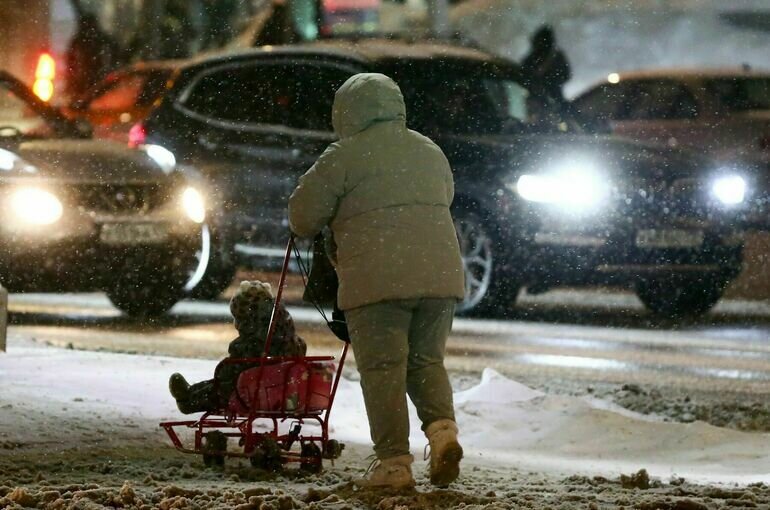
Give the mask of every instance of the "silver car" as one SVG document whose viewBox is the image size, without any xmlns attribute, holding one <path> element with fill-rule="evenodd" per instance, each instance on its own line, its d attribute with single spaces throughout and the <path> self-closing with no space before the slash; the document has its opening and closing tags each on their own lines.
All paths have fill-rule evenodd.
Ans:
<svg viewBox="0 0 770 510">
<path fill-rule="evenodd" d="M 35 291 L 80 291 L 103 290 L 117 307 L 132 316 L 152 316 L 167 312 L 203 274 L 201 250 L 205 247 L 206 204 L 203 193 L 176 172 L 173 155 L 161 147 L 147 146 L 134 151 L 121 144 L 90 139 L 88 126 L 68 120 L 57 110 L 37 99 L 27 87 L 7 73 L 0 72 L 0 282 L 12 292 Z"/>
<path fill-rule="evenodd" d="M 590 121 L 605 124 L 613 133 L 636 139 L 674 146 L 692 147 L 723 161 L 744 160 L 760 163 L 766 168 L 770 168 L 770 74 L 747 70 L 658 70 L 627 73 L 612 73 L 604 80 L 577 97 L 574 102 L 576 109 Z"/>
</svg>

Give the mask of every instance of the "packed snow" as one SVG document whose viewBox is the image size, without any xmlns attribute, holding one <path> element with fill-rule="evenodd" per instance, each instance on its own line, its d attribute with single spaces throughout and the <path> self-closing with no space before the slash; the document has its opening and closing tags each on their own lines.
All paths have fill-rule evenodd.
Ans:
<svg viewBox="0 0 770 510">
<path fill-rule="evenodd" d="M 458 421 L 468 466 L 511 466 L 564 476 L 572 474 L 613 476 L 646 468 L 650 475 L 667 479 L 675 475 L 695 481 L 744 484 L 770 481 L 770 434 L 749 433 L 719 428 L 700 422 L 685 424 L 671 423 L 622 410 L 603 400 L 545 394 L 511 380 L 488 368 L 477 385 L 455 394 Z M 179 370 L 191 381 L 209 378 L 214 371 L 215 361 L 68 350 L 36 345 L 30 342 L 11 342 L 7 354 L 0 355 L 0 408 L 29 407 L 55 415 L 67 410 L 85 418 L 98 416 L 105 432 L 118 423 L 134 423 L 154 440 L 165 440 L 156 423 L 181 416 L 167 390 L 168 374 Z M 370 443 L 360 387 L 352 370 L 341 382 L 332 416 L 332 437 L 359 448 Z M 14 413 L 3 411 L 0 415 L 0 439 L 19 444 L 35 440 L 39 431 L 14 420 Z M 416 455 L 421 454 L 424 443 L 415 413 L 412 408 L 412 445 Z"/>
</svg>

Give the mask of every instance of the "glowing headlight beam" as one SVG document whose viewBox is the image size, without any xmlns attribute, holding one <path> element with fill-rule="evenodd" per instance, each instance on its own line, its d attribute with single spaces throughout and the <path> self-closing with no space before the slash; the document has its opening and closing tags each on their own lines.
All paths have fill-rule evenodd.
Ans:
<svg viewBox="0 0 770 510">
<path fill-rule="evenodd" d="M 61 201 L 52 193 L 42 189 L 29 187 L 31 188 L 22 188 L 13 192 L 10 198 L 11 209 L 18 220 L 26 224 L 42 226 L 53 224 L 60 220 L 63 214 L 63 207 Z"/>
<path fill-rule="evenodd" d="M 599 206 L 607 196 L 608 190 L 607 185 L 598 174 L 594 172 L 577 169 L 546 175 L 522 175 L 517 181 L 516 190 L 520 196 L 526 200 L 533 202 L 551 204 L 564 207 L 571 210 L 584 210 Z"/>
<path fill-rule="evenodd" d="M 197 223 L 201 223 L 205 222 L 206 210 L 205 202 L 200 192 L 196 189 L 192 187 L 187 187 L 182 194 L 182 205 L 187 216 L 191 220 Z"/>
<path fill-rule="evenodd" d="M 524 174 L 518 180 L 516 186 L 516 190 L 521 197 L 529 201 L 541 203 L 552 203 L 558 201 L 558 194 L 555 188 L 555 184 L 550 178 L 541 176 Z"/>
<path fill-rule="evenodd" d="M 745 179 L 737 175 L 731 175 L 716 178 L 712 184 L 712 193 L 723 205 L 736 205 L 742 203 L 745 199 L 747 187 Z"/>
<path fill-rule="evenodd" d="M 0 149 L 0 170 L 7 171 L 14 170 L 20 159 L 13 153 L 4 149 Z"/>
</svg>

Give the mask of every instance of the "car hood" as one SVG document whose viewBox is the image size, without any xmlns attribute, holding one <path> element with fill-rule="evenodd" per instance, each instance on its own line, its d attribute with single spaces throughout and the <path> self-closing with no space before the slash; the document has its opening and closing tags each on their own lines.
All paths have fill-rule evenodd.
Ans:
<svg viewBox="0 0 770 510">
<path fill-rule="evenodd" d="M 713 169 L 708 160 L 690 151 L 650 145 L 612 136 L 557 134 L 541 135 L 476 136 L 470 137 L 455 136 L 437 139 L 453 164 L 467 163 L 493 174 L 503 173 L 514 177 L 524 173 L 533 173 L 577 165 L 597 167 L 608 176 L 632 180 L 642 180 L 661 183 L 683 178 L 696 177 Z"/>
<path fill-rule="evenodd" d="M 122 144 L 98 140 L 46 140 L 22 142 L 14 151 L 25 163 L 24 170 L 19 176 L 34 174 L 40 178 L 69 182 L 114 183 L 145 183 L 162 181 L 167 177 L 158 165 L 143 151 L 129 149 Z"/>
</svg>

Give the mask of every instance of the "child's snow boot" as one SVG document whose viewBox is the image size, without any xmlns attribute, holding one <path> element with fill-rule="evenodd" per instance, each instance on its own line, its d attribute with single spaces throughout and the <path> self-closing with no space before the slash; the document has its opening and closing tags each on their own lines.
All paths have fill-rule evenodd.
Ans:
<svg viewBox="0 0 770 510">
<path fill-rule="evenodd" d="M 425 433 L 429 441 L 430 457 L 430 480 L 432 484 L 441 487 L 446 487 L 459 476 L 459 464 L 463 454 L 463 450 L 457 439 L 458 429 L 456 422 L 446 419 L 433 422 L 426 428 Z"/>
<path fill-rule="evenodd" d="M 356 485 L 363 488 L 384 488 L 401 489 L 414 487 L 416 484 L 412 474 L 411 465 L 415 458 L 409 454 L 389 458 L 382 460 L 375 460 L 367 471 L 363 478 L 355 481 Z"/>
<path fill-rule="evenodd" d="M 189 397 L 190 385 L 180 373 L 174 373 L 170 376 L 169 383 L 169 391 L 176 401 L 186 401 Z"/>
<path fill-rule="evenodd" d="M 198 411 L 195 407 L 191 405 L 190 400 L 191 393 L 189 384 L 181 374 L 177 373 L 173 373 L 170 377 L 169 382 L 169 391 L 176 401 L 178 409 L 184 414 L 190 414 Z"/>
</svg>

